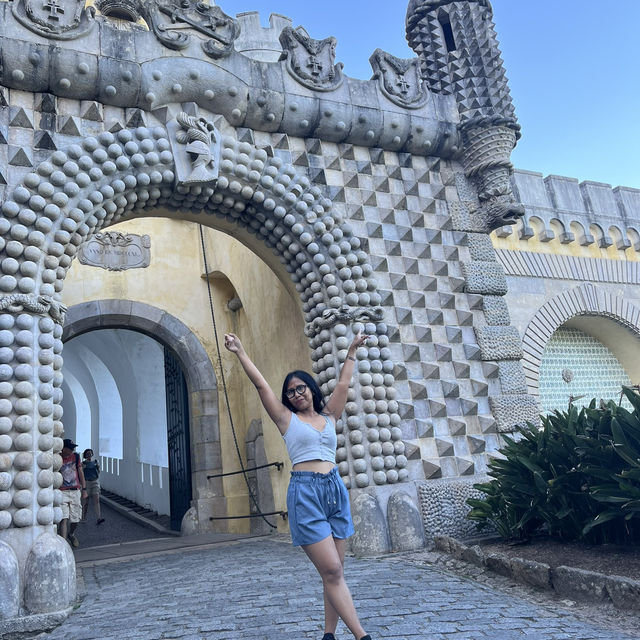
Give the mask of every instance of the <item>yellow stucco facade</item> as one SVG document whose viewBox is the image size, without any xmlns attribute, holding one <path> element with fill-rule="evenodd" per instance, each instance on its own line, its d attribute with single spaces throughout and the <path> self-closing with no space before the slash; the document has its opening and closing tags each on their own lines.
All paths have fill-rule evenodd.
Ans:
<svg viewBox="0 0 640 640">
<path fill-rule="evenodd" d="M 276 510 L 286 510 L 286 494 L 290 465 L 283 440 L 261 406 L 258 395 L 248 382 L 235 357 L 223 348 L 223 333 L 233 332 L 240 336 L 247 350 L 278 395 L 282 381 L 288 371 L 298 368 L 310 370 L 311 365 L 300 303 L 290 288 L 284 286 L 280 278 L 290 278 L 283 267 L 279 278 L 264 262 L 237 240 L 222 232 L 204 228 L 207 263 L 229 403 L 227 408 L 210 310 L 199 228 L 195 223 L 158 218 L 147 218 L 118 224 L 111 231 L 151 236 L 151 262 L 149 267 L 119 271 L 108 271 L 75 261 L 66 279 L 63 300 L 67 307 L 94 300 L 115 299 L 140 302 L 163 310 L 179 319 L 197 336 L 210 358 L 218 384 L 218 406 L 223 473 L 240 470 L 228 413 L 231 413 L 240 450 L 246 456 L 245 439 L 252 420 L 262 419 L 266 457 L 270 462 L 285 461 L 285 468 L 279 471 L 273 466 L 270 471 Z M 228 516 L 249 514 L 248 493 L 244 477 L 240 474 L 226 477 L 223 482 Z M 249 519 L 229 520 L 216 529 L 232 532 L 249 530 Z M 238 311 L 231 311 L 226 304 L 237 296 L 243 305 Z M 279 527 L 287 527 L 280 519 Z"/>
</svg>

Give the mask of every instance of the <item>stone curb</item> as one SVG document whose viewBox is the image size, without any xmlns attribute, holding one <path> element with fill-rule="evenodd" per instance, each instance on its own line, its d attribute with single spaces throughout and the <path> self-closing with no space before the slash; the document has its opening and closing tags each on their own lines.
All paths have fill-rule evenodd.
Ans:
<svg viewBox="0 0 640 640">
<path fill-rule="evenodd" d="M 152 529 L 159 533 L 165 534 L 169 536 L 181 536 L 180 532 L 170 530 L 159 524 L 149 519 L 148 519 L 129 508 L 125 507 L 105 496 L 101 494 L 100 501 L 106 504 L 111 508 L 119 513 L 144 527 Z"/>
<path fill-rule="evenodd" d="M 485 554 L 479 545 L 468 546 L 450 536 L 434 536 L 434 544 L 436 549 L 450 555 L 454 558 L 484 568 L 521 583 L 542 589 L 555 591 L 558 595 L 576 600 L 595 602 L 611 602 L 616 608 L 640 611 L 640 581 L 621 576 L 611 575 L 565 566 L 552 568 L 547 564 L 516 557 L 510 557 L 502 553 Z"/>
</svg>

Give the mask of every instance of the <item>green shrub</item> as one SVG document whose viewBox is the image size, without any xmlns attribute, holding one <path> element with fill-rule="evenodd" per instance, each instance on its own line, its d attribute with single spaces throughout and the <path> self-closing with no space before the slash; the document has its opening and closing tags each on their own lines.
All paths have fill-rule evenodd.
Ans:
<svg viewBox="0 0 640 640">
<path fill-rule="evenodd" d="M 630 412 L 612 401 L 598 408 L 594 399 L 587 408 L 573 408 L 541 417 L 543 427 L 528 426 L 520 429 L 517 437 L 504 436 L 505 445 L 500 451 L 501 456 L 491 461 L 488 473 L 494 480 L 474 485 L 487 497 L 467 501 L 472 508 L 468 515 L 481 529 L 491 524 L 505 539 L 525 539 L 542 530 L 563 540 L 580 540 L 593 543 L 616 542 L 637 542 L 640 538 L 640 397 L 629 388 L 622 389 L 634 409 Z"/>
</svg>

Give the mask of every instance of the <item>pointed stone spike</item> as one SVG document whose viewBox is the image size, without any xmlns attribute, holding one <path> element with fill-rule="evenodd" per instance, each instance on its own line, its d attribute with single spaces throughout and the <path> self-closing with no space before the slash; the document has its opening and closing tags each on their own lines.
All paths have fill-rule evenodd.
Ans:
<svg viewBox="0 0 640 640">
<path fill-rule="evenodd" d="M 417 341 L 425 343 L 427 342 L 431 342 L 432 338 L 432 331 L 430 327 L 420 326 L 415 326 L 414 330 Z"/>
<path fill-rule="evenodd" d="M 423 460 L 422 462 L 425 478 L 430 479 L 442 478 L 442 471 L 440 465 L 435 461 Z"/>
<path fill-rule="evenodd" d="M 405 362 L 420 362 L 420 351 L 418 345 L 404 344 L 403 347 L 403 354 Z"/>
<path fill-rule="evenodd" d="M 461 436 L 466 435 L 466 423 L 462 420 L 452 418 L 448 418 L 448 424 L 449 432 L 451 436 Z"/>
<path fill-rule="evenodd" d="M 42 113 L 56 113 L 56 98 L 54 95 L 47 93 L 43 93 L 36 109 Z"/>
<path fill-rule="evenodd" d="M 468 378 L 470 374 L 470 365 L 466 362 L 458 362 L 454 361 L 453 364 L 455 374 L 457 378 L 461 379 Z"/>
<path fill-rule="evenodd" d="M 441 380 L 440 383 L 443 391 L 443 395 L 446 399 L 448 397 L 452 397 L 456 398 L 459 397 L 459 385 L 453 381 Z"/>
<path fill-rule="evenodd" d="M 103 122 L 103 116 L 100 104 L 94 101 L 83 101 L 81 104 L 81 116 L 84 120 L 88 120 L 98 122 Z"/>
<path fill-rule="evenodd" d="M 435 347 L 435 353 L 437 361 L 442 362 L 447 362 L 452 360 L 452 349 L 448 345 L 436 344 Z"/>
<path fill-rule="evenodd" d="M 405 457 L 409 460 L 419 460 L 421 457 L 420 448 L 415 444 L 405 441 Z"/>
<path fill-rule="evenodd" d="M 456 463 L 459 476 L 469 476 L 474 474 L 474 463 L 471 459 L 456 457 Z"/>
<path fill-rule="evenodd" d="M 460 403 L 461 407 L 462 415 L 465 416 L 477 415 L 478 407 L 478 403 L 474 401 L 465 398 L 461 398 Z"/>
<path fill-rule="evenodd" d="M 126 128 L 125 127 L 121 122 L 116 121 L 109 127 L 108 131 L 112 133 L 116 133 Z"/>
<path fill-rule="evenodd" d="M 413 400 L 421 400 L 427 398 L 427 391 L 425 385 L 414 381 L 409 381 L 409 387 L 411 395 Z"/>
<path fill-rule="evenodd" d="M 57 146 L 53 139 L 48 131 L 37 131 L 34 137 L 34 147 L 38 149 L 57 150 Z"/>
<path fill-rule="evenodd" d="M 433 437 L 434 431 L 433 424 L 431 420 L 416 420 L 416 427 L 418 438 L 429 438 Z"/>
<path fill-rule="evenodd" d="M 16 127 L 32 129 L 34 128 L 33 119 L 23 108 L 19 107 L 10 107 L 10 119 L 9 126 Z"/>
<path fill-rule="evenodd" d="M 440 438 L 436 438 L 435 440 L 438 453 L 440 457 L 454 456 L 454 447 L 452 442 Z"/>
<path fill-rule="evenodd" d="M 403 420 L 412 419 L 415 417 L 414 405 L 407 403 L 402 403 L 402 402 L 398 404 L 398 413 Z"/>
<path fill-rule="evenodd" d="M 483 453 L 485 451 L 486 443 L 484 439 L 476 436 L 467 436 L 467 441 L 470 453 L 475 454 Z"/>
<path fill-rule="evenodd" d="M 491 416 L 479 416 L 478 418 L 480 426 L 481 431 L 483 434 L 496 433 L 498 432 L 496 420 Z"/>
<path fill-rule="evenodd" d="M 447 339 L 449 343 L 462 343 L 462 331 L 459 327 L 447 326 L 445 328 Z"/>
<path fill-rule="evenodd" d="M 15 147 L 10 149 L 9 164 L 13 166 L 26 167 L 32 167 L 33 165 L 32 161 L 27 154 L 25 148 L 21 147 L 15 148 Z M 11 154 L 13 150 L 13 156 Z"/>
<path fill-rule="evenodd" d="M 465 355 L 469 360 L 481 360 L 481 350 L 477 344 L 464 344 L 463 347 Z"/>
<path fill-rule="evenodd" d="M 59 119 L 59 127 L 58 131 L 63 134 L 71 136 L 81 136 L 80 126 L 80 122 L 76 117 L 72 116 L 60 116 Z"/>
<path fill-rule="evenodd" d="M 425 379 L 431 379 L 435 380 L 439 379 L 440 375 L 440 370 L 437 364 L 427 362 L 423 362 L 421 365 L 423 373 Z"/>
<path fill-rule="evenodd" d="M 395 310 L 396 317 L 399 324 L 411 324 L 413 321 L 413 317 L 412 312 L 410 308 L 396 307 Z"/>
<path fill-rule="evenodd" d="M 428 402 L 432 419 L 434 418 L 446 417 L 447 413 L 446 403 L 430 399 Z"/>
<path fill-rule="evenodd" d="M 499 366 L 497 362 L 491 361 L 484 361 L 482 365 L 483 372 L 486 378 L 490 379 L 493 378 L 497 378 L 499 374 Z"/>
<path fill-rule="evenodd" d="M 473 395 L 477 397 L 486 397 L 488 394 L 488 384 L 483 381 L 471 379 L 471 384 Z"/>
</svg>

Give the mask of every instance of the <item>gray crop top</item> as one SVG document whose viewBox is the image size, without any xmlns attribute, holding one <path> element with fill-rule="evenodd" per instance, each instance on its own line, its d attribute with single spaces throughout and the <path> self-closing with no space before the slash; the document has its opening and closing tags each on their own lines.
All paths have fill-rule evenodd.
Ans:
<svg viewBox="0 0 640 640">
<path fill-rule="evenodd" d="M 326 423 L 323 431 L 319 431 L 308 423 L 302 421 L 293 411 L 288 428 L 283 437 L 285 441 L 292 465 L 311 460 L 321 460 L 335 463 L 337 437 L 334 424 L 328 416 L 324 416 Z"/>
</svg>

